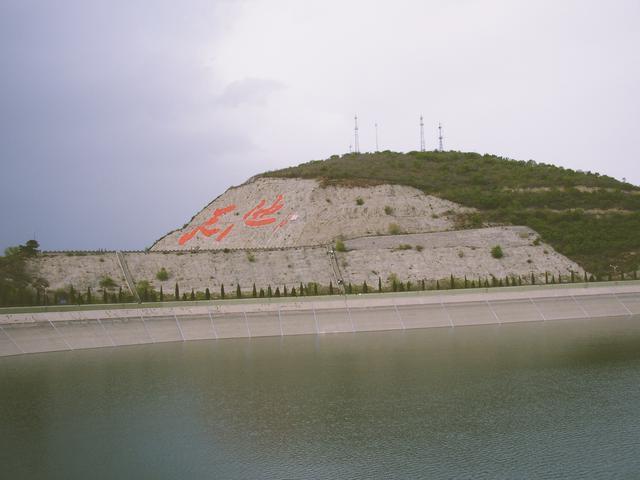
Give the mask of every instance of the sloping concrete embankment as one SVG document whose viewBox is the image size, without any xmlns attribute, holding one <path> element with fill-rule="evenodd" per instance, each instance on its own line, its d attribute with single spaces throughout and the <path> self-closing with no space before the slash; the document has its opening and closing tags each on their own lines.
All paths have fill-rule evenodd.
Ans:
<svg viewBox="0 0 640 480">
<path fill-rule="evenodd" d="M 640 315 L 640 282 L 624 282 L 616 285 L 598 286 L 535 287 L 498 289 L 487 291 L 470 290 L 336 297 L 285 298 L 277 302 L 239 301 L 210 302 L 199 306 L 75 311 L 0 315 L 0 356 L 32 353 L 177 341 L 308 334 L 348 333 L 383 330 L 399 330 L 436 327 L 452 328 L 473 325 Z"/>
</svg>

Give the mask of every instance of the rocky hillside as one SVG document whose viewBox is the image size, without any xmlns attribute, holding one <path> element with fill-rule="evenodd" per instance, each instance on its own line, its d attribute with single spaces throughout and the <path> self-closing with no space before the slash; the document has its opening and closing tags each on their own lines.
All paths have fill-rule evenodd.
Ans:
<svg viewBox="0 0 640 480">
<path fill-rule="evenodd" d="M 456 203 L 423 193 L 419 190 L 408 186 L 383 184 L 363 187 L 325 186 L 314 179 L 258 178 L 238 187 L 231 188 L 198 213 L 181 229 L 172 232 L 159 240 L 151 247 L 151 251 L 244 249 L 249 248 L 274 248 L 329 244 L 340 238 L 352 238 L 360 236 L 443 231 L 454 229 L 457 215 L 473 212 Z"/>
<path fill-rule="evenodd" d="M 332 157 L 328 160 L 307 162 L 298 166 L 263 174 L 264 178 L 314 179 L 327 188 L 376 186 L 382 184 L 403 185 L 428 198 L 436 197 L 459 205 L 447 214 L 450 229 L 452 221 L 460 228 L 476 228 L 491 225 L 525 225 L 539 233 L 544 241 L 588 270 L 601 275 L 623 271 L 630 272 L 640 269 L 640 187 L 595 173 L 576 171 L 530 161 L 515 161 L 489 155 L 457 152 L 412 152 L 404 154 L 385 151 L 372 154 L 352 154 Z"/>
</svg>

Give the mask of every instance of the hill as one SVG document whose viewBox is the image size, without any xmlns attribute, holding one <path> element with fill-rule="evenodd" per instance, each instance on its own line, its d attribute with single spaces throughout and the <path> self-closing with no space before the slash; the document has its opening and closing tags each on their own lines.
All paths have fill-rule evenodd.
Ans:
<svg viewBox="0 0 640 480">
<path fill-rule="evenodd" d="M 385 184 L 405 185 L 420 190 L 425 194 L 451 201 L 476 210 L 456 213 L 456 223 L 459 228 L 475 228 L 488 225 L 526 225 L 539 233 L 544 241 L 591 272 L 603 275 L 613 270 L 634 271 L 640 267 L 640 187 L 596 173 L 578 171 L 532 161 L 516 161 L 495 156 L 461 152 L 410 152 L 405 154 L 387 151 L 370 154 L 350 154 L 304 163 L 295 167 L 264 173 L 261 177 L 316 179 L 324 186 L 342 186 L 361 187 Z"/>
</svg>

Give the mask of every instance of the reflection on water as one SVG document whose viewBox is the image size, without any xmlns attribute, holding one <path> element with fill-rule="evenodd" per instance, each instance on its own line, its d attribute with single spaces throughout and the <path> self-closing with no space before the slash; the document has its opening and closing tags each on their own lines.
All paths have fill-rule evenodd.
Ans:
<svg viewBox="0 0 640 480">
<path fill-rule="evenodd" d="M 602 478 L 635 476 L 640 466 L 640 317 L 629 318 L 388 332 L 193 342 L 0 358 L 0 461 L 4 478 L 439 478 Z"/>
</svg>

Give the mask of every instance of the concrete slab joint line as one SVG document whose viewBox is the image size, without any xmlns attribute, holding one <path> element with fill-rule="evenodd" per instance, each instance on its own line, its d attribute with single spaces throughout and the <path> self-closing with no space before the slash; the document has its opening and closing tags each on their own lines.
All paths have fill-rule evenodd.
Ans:
<svg viewBox="0 0 640 480">
<path fill-rule="evenodd" d="M 544 322 L 546 321 L 546 317 L 545 316 L 539 308 L 538 306 L 533 299 L 529 297 L 529 300 L 536 310 Z"/>
<path fill-rule="evenodd" d="M 207 306 L 207 311 L 209 316 L 212 328 L 215 338 L 216 339 L 218 339 L 218 335 L 216 330 L 212 312 L 211 311 Z"/>
<path fill-rule="evenodd" d="M 245 321 L 245 323 L 247 331 L 249 338 L 251 338 L 251 332 L 249 326 L 248 320 L 246 312 L 243 307 L 243 313 Z"/>
<path fill-rule="evenodd" d="M 116 345 L 113 339 L 109 333 L 106 329 L 100 318 L 97 319 L 97 320 L 103 331 L 106 334 L 110 341 L 112 345 L 112 346 L 116 346 Z"/>
<path fill-rule="evenodd" d="M 613 295 L 616 299 L 629 315 L 633 315 L 633 314 L 622 301 L 615 292 Z"/>
<path fill-rule="evenodd" d="M 395 298 L 393 301 L 395 311 L 398 318 L 401 324 L 403 330 L 405 330 L 406 329 L 403 320 L 396 303 Z"/>
<path fill-rule="evenodd" d="M 142 309 L 139 316 L 141 320 L 145 331 L 152 343 L 155 343 L 155 341 L 151 335 L 146 325 L 146 323 L 144 319 Z"/>
<path fill-rule="evenodd" d="M 352 318 L 349 306 L 348 307 L 348 302 L 345 295 L 345 305 L 349 319 L 352 328 L 352 332 L 355 333 L 355 325 Z"/>
<path fill-rule="evenodd" d="M 491 304 L 488 300 L 485 301 L 492 314 L 500 326 L 503 323 L 493 308 Z"/>
<path fill-rule="evenodd" d="M 442 300 L 442 298 L 440 295 L 440 303 L 441 307 L 444 311 L 449 321 L 451 327 L 455 329 L 455 325 L 454 325 L 451 317 L 449 312 L 444 303 Z"/>
<path fill-rule="evenodd" d="M 141 301 L 135 288 L 135 283 L 129 269 L 123 254 L 121 251 L 116 251 L 116 258 L 117 258 L 124 277 L 128 287 L 131 293 L 139 304 Z"/>
<path fill-rule="evenodd" d="M 316 334 L 320 334 L 319 329 L 316 312 L 315 306 L 316 305 L 312 304 L 313 313 L 315 325 L 316 330 Z"/>
<path fill-rule="evenodd" d="M 174 309 L 172 309 L 176 323 L 176 325 L 179 331 L 182 341 L 186 341 L 185 340 L 181 326 L 177 316 Z"/>
<path fill-rule="evenodd" d="M 69 350 L 73 350 L 73 348 L 72 348 L 64 337 L 57 329 L 51 320 L 49 319 L 48 321 L 57 335 L 61 338 L 64 343 Z"/>
<path fill-rule="evenodd" d="M 572 293 L 571 298 L 576 305 L 581 310 L 584 315 L 585 318 L 590 318 L 590 317 L 584 308 L 577 301 L 573 294 Z"/>
<path fill-rule="evenodd" d="M 282 324 L 281 311 L 280 306 L 278 306 L 278 315 L 279 321 L 280 335 L 283 336 L 284 336 Z"/>
<path fill-rule="evenodd" d="M 24 354 L 25 353 L 23 349 L 16 343 L 9 333 L 6 332 L 2 326 L 1 324 L 0 326 L 0 331 L 2 331 L 4 335 L 6 335 L 14 346 L 18 349 L 19 352 Z"/>
</svg>

